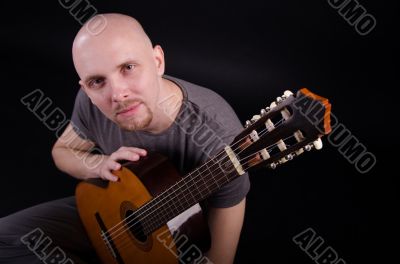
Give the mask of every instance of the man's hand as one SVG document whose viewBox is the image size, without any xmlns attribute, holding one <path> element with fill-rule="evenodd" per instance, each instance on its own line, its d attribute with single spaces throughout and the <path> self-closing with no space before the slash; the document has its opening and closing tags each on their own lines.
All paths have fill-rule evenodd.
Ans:
<svg viewBox="0 0 400 264">
<path fill-rule="evenodd" d="M 121 164 L 117 162 L 120 160 L 136 161 L 139 160 L 141 156 L 147 155 L 146 150 L 140 148 L 132 147 L 121 147 L 116 151 L 109 156 L 105 156 L 105 159 L 99 165 L 96 169 L 96 173 L 99 178 L 106 180 L 113 181 L 117 181 L 118 177 L 111 173 L 114 170 L 118 170 L 121 168 Z"/>
</svg>

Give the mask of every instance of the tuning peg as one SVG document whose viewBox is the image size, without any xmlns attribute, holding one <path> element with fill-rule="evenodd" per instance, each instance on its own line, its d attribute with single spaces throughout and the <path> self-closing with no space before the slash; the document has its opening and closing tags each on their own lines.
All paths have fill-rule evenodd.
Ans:
<svg viewBox="0 0 400 264">
<path fill-rule="evenodd" d="M 269 112 L 271 109 L 268 105 L 265 109 L 266 112 Z"/>
<path fill-rule="evenodd" d="M 294 156 L 294 154 L 292 153 L 289 154 L 284 157 L 288 160 L 292 160 Z"/>
<path fill-rule="evenodd" d="M 252 124 L 251 121 L 247 120 L 246 120 L 245 124 L 245 128 L 247 128 Z"/>
<path fill-rule="evenodd" d="M 276 107 L 277 106 L 276 102 L 272 102 L 270 105 L 270 109 L 272 109 Z"/>
<path fill-rule="evenodd" d="M 314 146 L 316 150 L 318 150 L 322 149 L 323 143 L 322 145 L 322 140 L 319 138 L 313 142 L 313 146 Z"/>
<path fill-rule="evenodd" d="M 281 97 L 277 97 L 276 100 L 277 105 L 278 104 L 282 102 L 283 100 L 283 98 Z"/>
<path fill-rule="evenodd" d="M 253 123 L 257 121 L 257 120 L 261 118 L 261 116 L 259 115 L 253 115 L 252 119 L 251 117 L 251 122 Z"/>
<path fill-rule="evenodd" d="M 293 95 L 294 94 L 290 91 L 288 90 L 287 89 L 281 97 L 279 97 L 283 100 L 282 101 L 287 99 L 289 97 Z M 280 104 L 279 98 L 278 100 L 279 96 L 277 99 L 278 104 L 279 102 Z"/>
<path fill-rule="evenodd" d="M 304 147 L 304 150 L 309 151 L 313 149 L 314 147 L 316 150 L 320 150 L 322 147 L 323 146 L 322 142 L 323 141 L 319 138 L 313 142 L 309 144 Z"/>
<path fill-rule="evenodd" d="M 261 109 L 260 114 L 262 116 L 266 115 L 267 113 L 268 112 L 264 109 Z"/>
<path fill-rule="evenodd" d="M 307 151 L 311 151 L 312 147 L 313 149 L 313 144 L 308 144 L 310 145 L 307 145 L 303 148 Z"/>
<path fill-rule="evenodd" d="M 288 98 L 289 97 L 293 95 L 293 94 L 290 90 L 286 90 L 284 93 L 284 95 L 282 97 Z"/>
<path fill-rule="evenodd" d="M 271 162 L 273 163 L 269 164 L 269 168 L 274 169 L 278 166 L 277 165 L 275 162 Z"/>
</svg>

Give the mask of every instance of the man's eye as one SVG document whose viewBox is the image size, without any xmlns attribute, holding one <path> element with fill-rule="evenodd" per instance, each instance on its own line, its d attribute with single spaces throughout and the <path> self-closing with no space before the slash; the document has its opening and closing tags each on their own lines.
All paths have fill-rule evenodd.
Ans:
<svg viewBox="0 0 400 264">
<path fill-rule="evenodd" d="M 90 87 L 96 87 L 100 86 L 103 82 L 103 79 L 94 79 L 90 81 L 89 84 Z"/>
<path fill-rule="evenodd" d="M 135 66 L 132 64 L 127 64 L 126 66 L 125 64 L 125 69 L 128 70 L 133 70 Z"/>
</svg>

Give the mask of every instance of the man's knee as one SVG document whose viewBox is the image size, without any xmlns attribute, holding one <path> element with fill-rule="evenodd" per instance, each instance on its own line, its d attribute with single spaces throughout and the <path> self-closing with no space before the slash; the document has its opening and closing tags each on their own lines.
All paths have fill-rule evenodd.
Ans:
<svg viewBox="0 0 400 264">
<path fill-rule="evenodd" d="M 74 196 L 37 205 L 18 212 L 9 216 L 0 219 L 0 264 L 3 256 L 14 256 L 18 259 L 29 255 L 31 261 L 35 261 L 52 260 L 48 263 L 59 263 L 63 258 L 68 264 L 71 259 L 76 263 L 84 263 L 83 258 L 92 259 L 97 259 L 93 249 L 82 225 L 76 210 Z M 12 263 L 33 263 L 29 261 L 22 261 L 20 262 L 9 262 Z M 99 262 L 95 260 L 93 263 Z"/>
<path fill-rule="evenodd" d="M 19 221 L 15 221 L 14 217 L 15 216 L 12 215 L 1 218 L 0 219 L 0 247 L 7 246 L 15 246 L 20 245 L 22 244 L 20 239 L 24 234 L 24 233 L 21 227 L 18 222 Z"/>
<path fill-rule="evenodd" d="M 73 261 L 65 251 L 54 243 L 51 237 L 46 234 L 40 227 L 33 228 L 29 223 L 28 219 L 21 219 L 21 215 L 11 215 L 0 219 L 0 263 L 61 263 L 81 263 Z M 26 224 L 22 222 L 27 221 Z"/>
</svg>

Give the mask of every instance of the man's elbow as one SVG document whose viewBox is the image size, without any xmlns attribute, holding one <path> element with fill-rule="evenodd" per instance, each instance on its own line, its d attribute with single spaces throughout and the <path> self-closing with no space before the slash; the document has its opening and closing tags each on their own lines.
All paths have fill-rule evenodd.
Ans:
<svg viewBox="0 0 400 264">
<path fill-rule="evenodd" d="M 65 149 L 66 148 L 61 146 L 56 142 L 53 146 L 51 152 L 51 156 L 52 154 L 53 161 L 56 166 L 56 167 L 60 169 L 60 165 L 59 165 L 62 154 L 62 153 Z"/>
</svg>

